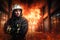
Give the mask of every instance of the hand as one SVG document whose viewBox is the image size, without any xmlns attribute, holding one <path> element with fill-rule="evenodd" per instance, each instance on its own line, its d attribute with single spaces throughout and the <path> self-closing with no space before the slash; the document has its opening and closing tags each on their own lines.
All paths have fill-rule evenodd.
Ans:
<svg viewBox="0 0 60 40">
<path fill-rule="evenodd" d="M 7 32 L 10 33 L 11 29 L 11 28 L 10 24 L 7 28 Z"/>
</svg>

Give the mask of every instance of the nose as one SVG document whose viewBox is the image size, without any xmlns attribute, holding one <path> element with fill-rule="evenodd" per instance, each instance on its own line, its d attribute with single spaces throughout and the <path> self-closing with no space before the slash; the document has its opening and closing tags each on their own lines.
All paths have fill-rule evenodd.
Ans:
<svg viewBox="0 0 60 40">
<path fill-rule="evenodd" d="M 18 13 L 20 13 L 19 9 L 17 12 Z"/>
</svg>

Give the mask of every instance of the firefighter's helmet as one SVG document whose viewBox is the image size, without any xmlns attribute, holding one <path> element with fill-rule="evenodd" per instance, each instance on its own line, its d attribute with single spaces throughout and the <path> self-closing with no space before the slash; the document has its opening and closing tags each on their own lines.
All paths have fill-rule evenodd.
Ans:
<svg viewBox="0 0 60 40">
<path fill-rule="evenodd" d="M 22 11 L 22 7 L 20 5 L 16 4 L 12 7 L 12 11 L 16 9 L 21 9 Z"/>
</svg>

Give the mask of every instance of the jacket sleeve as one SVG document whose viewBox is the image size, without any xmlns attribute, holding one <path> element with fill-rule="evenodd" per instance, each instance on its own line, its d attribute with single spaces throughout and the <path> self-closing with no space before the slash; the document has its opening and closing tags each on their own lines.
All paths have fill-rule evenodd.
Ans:
<svg viewBox="0 0 60 40">
<path fill-rule="evenodd" d="M 27 19 L 23 19 L 21 24 L 22 28 L 21 30 L 22 36 L 25 36 L 28 30 L 28 23 Z"/>
<path fill-rule="evenodd" d="M 4 25 L 4 33 L 7 34 L 8 34 L 7 28 L 9 27 L 9 21 L 7 21 Z"/>
</svg>

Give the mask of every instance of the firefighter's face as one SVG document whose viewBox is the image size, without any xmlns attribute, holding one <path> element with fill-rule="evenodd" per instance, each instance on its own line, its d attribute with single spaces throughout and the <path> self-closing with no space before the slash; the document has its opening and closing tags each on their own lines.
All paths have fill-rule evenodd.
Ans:
<svg viewBox="0 0 60 40">
<path fill-rule="evenodd" d="M 15 14 L 18 18 L 21 14 L 21 11 L 20 10 L 16 10 L 15 13 Z"/>
</svg>

